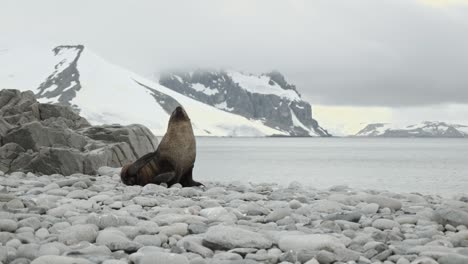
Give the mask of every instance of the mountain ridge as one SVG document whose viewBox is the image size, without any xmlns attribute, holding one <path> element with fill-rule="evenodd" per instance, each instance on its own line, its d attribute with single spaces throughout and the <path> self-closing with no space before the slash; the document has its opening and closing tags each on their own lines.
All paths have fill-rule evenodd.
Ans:
<svg viewBox="0 0 468 264">
<path fill-rule="evenodd" d="M 24 49 L 19 49 L 15 51 L 8 50 L 0 62 L 6 64 L 0 71 L 0 88 L 10 88 L 22 90 L 32 90 L 40 102 L 70 105 L 93 124 L 109 124 L 118 123 L 124 125 L 135 123 L 140 123 L 150 128 L 156 135 L 164 135 L 169 116 L 176 104 L 184 106 L 192 119 L 195 135 L 200 136 L 265 136 L 278 135 L 287 136 L 294 135 L 290 131 L 276 127 L 272 127 L 267 120 L 249 118 L 217 108 L 184 95 L 123 68 L 108 62 L 95 54 L 83 45 L 61 45 L 49 50 L 35 47 L 30 50 Z"/>
<path fill-rule="evenodd" d="M 430 137 L 453 138 L 459 138 L 468 137 L 468 125 L 452 124 L 440 121 L 424 121 L 417 124 L 407 125 L 384 123 L 376 123 L 368 124 L 353 136 L 357 137 Z"/>
<path fill-rule="evenodd" d="M 318 122 L 312 117 L 312 107 L 308 102 L 304 101 L 294 85 L 288 83 L 283 75 L 277 71 L 257 75 L 229 70 L 207 70 L 200 69 L 193 71 L 175 71 L 162 73 L 158 80 L 160 84 L 175 91 L 224 111 L 240 115 L 250 119 L 263 120 L 266 125 L 288 132 L 292 136 L 309 136 L 314 135 L 331 136 L 326 130 L 319 126 Z"/>
</svg>

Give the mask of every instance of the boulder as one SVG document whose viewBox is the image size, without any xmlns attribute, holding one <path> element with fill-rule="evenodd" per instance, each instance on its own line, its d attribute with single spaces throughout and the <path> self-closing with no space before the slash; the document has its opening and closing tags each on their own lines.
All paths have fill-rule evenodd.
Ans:
<svg viewBox="0 0 468 264">
<path fill-rule="evenodd" d="M 91 126 L 88 121 L 75 112 L 70 106 L 38 103 L 31 91 L 23 92 L 5 89 L 0 91 L 0 170 L 5 172 L 20 171 L 37 173 L 70 175 L 75 173 L 96 174 L 98 169 L 103 166 L 119 167 L 132 162 L 144 155 L 157 149 L 158 141 L 148 128 L 137 124 L 125 126 L 115 125 Z"/>
<path fill-rule="evenodd" d="M 83 134 L 92 139 L 105 142 L 114 143 L 126 142 L 130 147 L 131 145 L 133 154 L 137 157 L 140 157 L 148 153 L 156 150 L 158 143 L 157 139 L 147 127 L 141 125 L 135 124 L 126 126 L 112 125 L 95 126 L 84 129 Z"/>
</svg>

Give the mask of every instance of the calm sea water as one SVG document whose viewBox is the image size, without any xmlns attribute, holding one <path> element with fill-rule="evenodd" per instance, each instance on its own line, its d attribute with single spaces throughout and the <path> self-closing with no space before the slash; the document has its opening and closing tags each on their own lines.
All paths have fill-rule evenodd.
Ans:
<svg viewBox="0 0 468 264">
<path fill-rule="evenodd" d="M 334 185 L 348 185 L 353 188 L 387 190 L 399 192 L 418 192 L 426 194 L 441 194 L 445 196 L 461 193 L 468 193 L 468 139 L 437 139 L 349 138 L 197 138 L 197 160 L 195 165 L 194 178 L 201 181 L 217 181 L 272 182 L 284 185 L 296 180 L 307 186 L 318 188 L 327 188 Z"/>
</svg>

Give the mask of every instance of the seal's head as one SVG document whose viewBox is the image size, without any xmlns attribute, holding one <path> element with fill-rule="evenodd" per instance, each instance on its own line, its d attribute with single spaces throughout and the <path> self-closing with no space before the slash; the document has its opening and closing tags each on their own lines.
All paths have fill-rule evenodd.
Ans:
<svg viewBox="0 0 468 264">
<path fill-rule="evenodd" d="M 121 181 L 126 185 L 135 185 L 136 183 L 136 175 L 133 175 L 129 174 L 129 168 L 131 165 L 132 164 L 127 164 L 129 165 L 126 165 L 122 168 L 120 176 L 121 176 Z"/>
<path fill-rule="evenodd" d="M 172 113 L 170 118 L 169 123 L 180 121 L 190 121 L 190 119 L 187 114 L 183 108 L 184 107 L 178 106 Z"/>
</svg>

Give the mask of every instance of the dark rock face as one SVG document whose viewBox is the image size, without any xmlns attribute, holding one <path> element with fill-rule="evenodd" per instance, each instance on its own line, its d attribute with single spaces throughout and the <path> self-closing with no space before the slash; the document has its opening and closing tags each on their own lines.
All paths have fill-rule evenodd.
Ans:
<svg viewBox="0 0 468 264">
<path fill-rule="evenodd" d="M 311 132 L 321 136 L 331 136 L 328 132 L 319 126 L 317 121 L 312 118 L 312 110 L 310 104 L 302 100 L 292 100 L 288 98 L 281 97 L 275 94 L 254 93 L 242 88 L 239 84 L 235 82 L 227 72 L 223 71 L 213 71 L 211 72 L 199 70 L 191 73 L 183 72 L 164 73 L 160 78 L 160 84 L 182 94 L 225 111 L 240 115 L 250 119 L 254 119 L 262 121 L 266 125 L 287 132 L 292 136 L 310 136 Z M 263 75 L 270 79 L 268 83 L 270 86 L 277 85 L 284 90 L 292 90 L 300 97 L 295 86 L 287 83 L 283 75 L 278 72 L 272 72 Z M 205 92 L 193 87 L 198 84 L 202 84 L 206 88 Z M 303 127 L 294 123 L 294 117 L 305 126 Z"/>
<path fill-rule="evenodd" d="M 14 171 L 28 171 L 47 174 L 59 173 L 65 175 L 76 173 L 94 174 L 100 166 L 119 167 L 133 161 L 147 153 L 155 151 L 158 143 L 156 138 L 149 129 L 141 125 L 122 126 L 118 125 L 91 126 L 88 121 L 77 114 L 68 106 L 43 104 L 37 102 L 32 92 L 23 92 L 5 89 L 0 91 L 0 170 L 5 172 Z"/>
<path fill-rule="evenodd" d="M 63 61 L 56 65 L 55 66 L 55 70 L 38 88 L 39 92 L 35 95 L 39 98 L 57 98 L 58 102 L 64 105 L 70 105 L 70 101 L 75 97 L 77 92 L 81 89 L 80 74 L 77 67 L 77 63 L 84 49 L 84 45 L 75 45 L 73 46 L 68 45 L 58 46 L 53 49 L 54 54 L 57 55 L 63 52 L 72 53 L 74 56 L 72 61 Z M 53 85 L 56 89 L 50 89 Z"/>
</svg>

